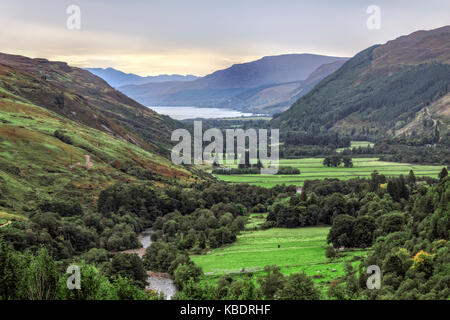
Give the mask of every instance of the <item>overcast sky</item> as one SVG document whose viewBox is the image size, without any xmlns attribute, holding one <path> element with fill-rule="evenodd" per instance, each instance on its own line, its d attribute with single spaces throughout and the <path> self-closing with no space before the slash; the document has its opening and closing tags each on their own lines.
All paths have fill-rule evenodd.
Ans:
<svg viewBox="0 0 450 320">
<path fill-rule="evenodd" d="M 450 0 L 317 0 L 313 1 L 289 0 L 151 0 L 101 1 L 0 0 L 0 52 L 65 61 L 80 67 L 113 67 L 124 71 L 145 75 L 172 73 L 204 75 L 233 64 L 254 60 L 263 56 L 290 53 L 311 53 L 342 56 L 351 56 L 373 44 L 382 43 L 417 30 L 435 28 L 450 24 Z M 81 30 L 71 30 L 67 28 L 67 7 L 73 4 L 81 8 Z M 381 10 L 381 30 L 368 30 L 366 23 L 369 16 L 366 12 L 369 5 L 378 5 Z"/>
</svg>

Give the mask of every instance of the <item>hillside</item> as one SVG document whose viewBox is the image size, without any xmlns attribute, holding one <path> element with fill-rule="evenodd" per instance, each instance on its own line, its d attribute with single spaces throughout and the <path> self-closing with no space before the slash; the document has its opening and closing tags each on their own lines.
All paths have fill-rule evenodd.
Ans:
<svg viewBox="0 0 450 320">
<path fill-rule="evenodd" d="M 364 136 L 372 138 L 405 134 L 430 135 L 438 139 L 448 132 L 450 113 L 449 95 L 450 89 L 450 25 L 438 29 L 427 31 L 419 31 L 388 42 L 383 45 L 375 45 L 359 53 L 347 62 L 338 70 L 320 82 L 313 90 L 293 104 L 291 108 L 273 120 L 272 125 L 286 131 L 309 131 L 321 128 L 352 136 Z"/>
<path fill-rule="evenodd" d="M 75 199 L 87 205 L 92 205 L 101 190 L 119 181 L 155 180 L 162 184 L 167 179 L 190 180 L 191 173 L 181 168 L 176 167 L 168 160 L 156 154 L 148 152 L 128 142 L 71 120 L 16 96 L 6 93 L 2 86 L 0 96 L 0 206 L 8 211 L 25 212 L 50 195 L 59 199 Z M 86 154 L 91 165 L 86 166 Z"/>
<path fill-rule="evenodd" d="M 148 150 L 167 155 L 171 144 L 170 139 L 170 131 L 180 127 L 180 123 L 173 120 L 168 117 L 160 115 L 136 102 L 108 85 L 105 81 L 85 70 L 68 66 L 65 62 L 51 62 L 45 59 L 31 59 L 23 56 L 9 55 L 0 53 L 0 78 L 2 90 L 23 100 L 24 99 L 61 115 L 67 118 L 113 135 Z"/>
<path fill-rule="evenodd" d="M 63 63 L 51 63 L 45 60 L 37 60 L 1 54 L 0 62 L 0 211 L 22 214 L 34 208 L 45 199 L 73 200 L 92 208 L 101 190 L 118 182 L 139 183 L 149 182 L 156 185 L 183 184 L 196 180 L 197 176 L 184 168 L 175 166 L 165 156 L 165 147 L 155 146 L 160 141 L 168 146 L 168 142 L 158 134 L 167 136 L 171 133 L 165 131 L 177 123 L 149 110 L 111 88 L 102 80 L 81 69 L 72 68 Z M 140 132 L 147 134 L 141 137 Z"/>
<path fill-rule="evenodd" d="M 280 111 L 289 105 L 289 100 L 301 92 L 306 92 L 312 87 L 301 85 L 303 81 L 325 64 L 345 62 L 345 58 L 332 57 L 308 54 L 290 54 L 286 55 L 264 57 L 256 61 L 234 65 L 224 70 L 220 70 L 191 82 L 172 81 L 163 83 L 152 83 L 141 85 L 124 86 L 119 88 L 124 93 L 145 105 L 182 106 L 214 107 L 231 108 L 246 111 L 275 112 Z M 335 64 L 334 68 L 324 69 L 318 73 L 323 75 L 321 79 L 338 68 L 340 64 Z"/>
<path fill-rule="evenodd" d="M 119 70 L 112 68 L 84 68 L 93 74 L 103 79 L 110 85 L 115 88 L 120 86 L 131 85 L 137 85 L 149 83 L 155 83 L 171 81 L 192 81 L 197 79 L 198 77 L 191 75 L 186 75 L 172 74 L 170 75 L 164 74 L 156 76 L 148 76 L 144 77 L 131 73 L 125 73 Z"/>
</svg>

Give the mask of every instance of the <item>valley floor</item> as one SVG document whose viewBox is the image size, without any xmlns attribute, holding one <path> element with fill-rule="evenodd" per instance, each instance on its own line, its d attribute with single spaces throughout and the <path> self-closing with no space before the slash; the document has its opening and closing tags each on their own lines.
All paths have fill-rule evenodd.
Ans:
<svg viewBox="0 0 450 320">
<path fill-rule="evenodd" d="M 407 175 L 412 169 L 417 177 L 424 176 L 436 177 L 444 166 L 422 165 L 416 165 L 404 163 L 389 162 L 381 161 L 377 158 L 353 158 L 354 167 L 350 168 L 340 167 L 325 167 L 323 164 L 323 158 L 304 158 L 302 159 L 280 159 L 280 166 L 290 166 L 300 169 L 301 175 L 262 175 L 258 174 L 240 175 L 216 175 L 219 179 L 230 182 L 239 183 L 246 183 L 266 187 L 271 187 L 280 184 L 303 186 L 304 181 L 308 180 L 323 179 L 335 179 L 346 180 L 361 177 L 369 177 L 375 169 L 380 173 L 389 176 Z M 231 165 L 231 167 L 237 167 L 237 165 Z"/>
<path fill-rule="evenodd" d="M 243 276 L 247 272 L 262 273 L 265 266 L 276 265 L 280 267 L 282 273 L 286 275 L 304 272 L 318 284 L 322 290 L 326 288 L 328 282 L 345 274 L 343 261 L 352 261 L 353 256 L 367 256 L 367 250 L 357 250 L 345 252 L 345 256 L 331 261 L 325 256 L 326 238 L 330 227 L 309 227 L 289 229 L 285 228 L 274 228 L 266 230 L 246 231 L 239 235 L 236 242 L 228 246 L 215 249 L 206 254 L 191 256 L 192 260 L 203 269 L 204 274 L 202 278 L 202 282 L 216 282 L 219 276 L 226 274 L 235 277 Z M 355 262 L 355 266 L 360 262 Z"/>
</svg>

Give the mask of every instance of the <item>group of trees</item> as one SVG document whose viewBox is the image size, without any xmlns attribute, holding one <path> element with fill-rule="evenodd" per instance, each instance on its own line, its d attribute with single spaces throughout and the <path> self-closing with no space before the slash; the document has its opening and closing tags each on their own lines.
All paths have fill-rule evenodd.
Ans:
<svg viewBox="0 0 450 320">
<path fill-rule="evenodd" d="M 132 258 L 137 264 L 138 255 L 125 255 L 124 259 L 120 257 L 114 258 L 107 271 L 101 271 L 97 265 L 83 261 L 72 262 L 80 268 L 80 289 L 74 290 L 68 289 L 67 282 L 70 275 L 66 273 L 67 263 L 55 260 L 43 246 L 34 253 L 29 251 L 21 252 L 14 250 L 11 245 L 0 238 L 0 300 L 66 300 L 70 299 L 83 300 L 141 300 L 160 299 L 158 295 L 150 291 L 145 291 L 137 279 L 139 271 L 135 275 L 127 259 Z"/>
<path fill-rule="evenodd" d="M 307 132 L 299 131 L 290 131 L 282 132 L 281 139 L 286 145 L 299 146 L 305 145 L 326 146 L 331 146 L 335 148 L 345 147 L 349 147 L 351 145 L 351 141 L 349 137 L 343 137 L 338 134 L 334 132 L 324 131 L 320 131 L 320 128 L 312 126 Z"/>
<path fill-rule="evenodd" d="M 437 144 L 415 145 L 416 144 L 410 145 L 409 140 L 396 140 L 384 139 L 377 142 L 374 147 L 375 154 L 379 155 L 381 160 L 385 161 L 389 161 L 409 163 L 432 164 L 437 164 L 450 165 L 450 145 L 446 145 L 446 139 Z"/>
<path fill-rule="evenodd" d="M 371 245 L 376 237 L 396 230 L 407 221 L 402 211 L 408 207 L 408 203 L 418 198 L 426 189 L 426 181 L 433 184 L 439 180 L 431 179 L 421 180 L 420 184 L 416 184 L 417 180 L 412 170 L 406 179 L 402 176 L 389 178 L 374 172 L 370 179 L 351 179 L 347 181 L 332 180 L 310 181 L 305 184 L 301 193 L 291 197 L 277 200 L 274 204 L 268 207 L 269 213 L 267 217 L 268 226 L 287 227 L 296 227 L 320 225 L 332 225 L 328 239 L 335 247 L 366 247 Z M 445 176 L 445 169 L 439 176 Z"/>
<path fill-rule="evenodd" d="M 326 131 L 322 131 L 318 128 L 314 126 L 308 129 L 311 131 L 306 132 L 300 131 L 302 132 L 292 131 L 282 132 L 280 138 L 283 143 L 280 147 L 280 156 L 284 158 L 293 158 L 301 156 L 321 156 L 335 154 L 336 148 L 349 147 L 351 142 L 349 137 L 344 137 L 336 133 L 331 133 Z"/>
<path fill-rule="evenodd" d="M 266 266 L 261 276 L 256 277 L 252 272 L 244 272 L 240 275 L 234 277 L 228 276 L 223 276 L 219 278 L 216 285 L 199 283 L 194 277 L 186 277 L 180 291 L 175 295 L 174 299 L 193 300 L 255 300 L 259 299 L 298 300 L 316 300 L 320 298 L 320 292 L 312 280 L 304 273 L 285 276 L 281 273 L 280 268 L 276 266 Z"/>
<path fill-rule="evenodd" d="M 279 200 L 269 207 L 268 221 L 274 226 L 283 227 L 294 227 L 321 224 L 331 225 L 327 240 L 332 246 L 327 249 L 327 256 L 331 258 L 337 254 L 336 247 L 355 248 L 364 248 L 373 245 L 373 252 L 360 264 L 359 272 L 346 265 L 347 272 L 346 276 L 331 283 L 328 292 L 330 299 L 448 299 L 450 295 L 450 276 L 447 271 L 450 257 L 450 245 L 448 241 L 450 233 L 450 179 L 447 171 L 444 167 L 437 179 L 427 178 L 417 178 L 411 170 L 407 177 L 402 176 L 389 178 L 374 172 L 370 179 L 352 179 L 347 181 L 329 180 L 305 182 L 302 194 Z M 379 265 L 383 272 L 381 290 L 368 290 L 366 286 L 367 275 L 364 269 L 370 265 Z"/>
<path fill-rule="evenodd" d="M 107 188 L 100 193 L 96 208 L 85 207 L 76 201 L 48 197 L 41 201 L 35 209 L 30 209 L 28 219 L 15 221 L 0 230 L 4 251 L 21 259 L 32 259 L 41 249 L 57 264 L 58 280 L 65 275 L 61 266 L 69 261 L 86 261 L 87 269 L 96 274 L 96 281 L 102 283 L 102 287 L 115 285 L 132 286 L 129 292 L 132 294 L 136 287 L 137 296 L 147 298 L 143 290 L 147 276 L 144 270 L 151 270 L 170 273 L 178 283 L 190 275 L 202 274 L 189 258 L 188 252 L 200 252 L 208 248 L 216 248 L 235 241 L 237 235 L 245 226 L 247 219 L 247 213 L 256 209 L 263 210 L 277 199 L 294 195 L 296 191 L 295 187 L 278 186 L 271 189 L 246 185 L 232 185 L 214 182 L 203 182 L 187 188 L 180 186 L 167 186 L 162 189 L 149 184 L 120 183 Z M 137 255 L 125 254 L 116 254 L 114 252 L 140 247 L 137 234 L 150 226 L 154 228 L 153 241 L 142 261 Z M 9 299 L 16 297 L 27 298 L 26 294 L 4 294 L 0 298 Z M 55 290 L 50 297 L 62 297 Z M 126 165 L 123 170 L 131 170 Z M 99 299 L 106 296 L 95 295 Z"/>
<path fill-rule="evenodd" d="M 380 185 L 386 182 L 386 176 L 374 172 L 370 179 L 351 179 L 346 181 L 342 181 L 335 179 L 330 179 L 311 181 L 306 181 L 301 194 L 297 194 L 294 196 L 277 200 L 272 205 L 268 207 L 269 213 L 267 220 L 269 226 L 288 227 L 296 227 L 322 225 L 331 225 L 336 216 L 347 214 L 355 217 L 359 215 L 365 215 L 370 207 L 372 211 L 377 208 L 373 204 L 371 208 L 369 202 L 376 202 L 380 200 L 380 196 L 384 198 L 385 194 L 380 188 Z M 392 197 L 388 194 L 385 201 L 392 202 Z"/>
<path fill-rule="evenodd" d="M 73 200 L 46 198 L 30 209 L 26 220 L 13 222 L 6 227 L 0 228 L 0 299 L 157 299 L 157 295 L 145 291 L 146 270 L 170 273 L 179 291 L 176 298 L 241 299 L 289 299 L 318 298 L 319 294 L 311 279 L 302 274 L 283 276 L 276 267 L 267 267 L 263 276 L 256 279 L 250 272 L 234 278 L 222 277 L 215 286 L 198 282 L 203 271 L 189 259 L 189 253 L 199 253 L 234 242 L 240 231 L 244 229 L 249 212 L 269 212 L 265 226 L 291 227 L 331 225 L 327 241 L 334 247 L 373 247 L 374 251 L 360 266 L 375 264 L 382 266 L 385 289 L 374 293 L 363 291 L 365 273 L 360 270 L 358 280 L 354 270 L 348 269 L 345 283 L 332 283 L 329 292 L 330 297 L 407 298 L 448 298 L 450 293 L 443 287 L 449 280 L 445 267 L 448 262 L 450 249 L 448 241 L 450 226 L 450 183 L 448 171 L 444 168 L 437 178 L 417 178 L 411 170 L 409 176 L 387 177 L 374 171 L 369 179 L 306 181 L 301 194 L 297 194 L 295 186 L 279 186 L 268 188 L 239 184 L 234 185 L 209 181 L 193 184 L 188 188 L 176 185 L 159 188 L 152 184 L 121 183 L 108 187 L 100 193 L 96 208 L 88 208 Z M 138 247 L 137 234 L 149 226 L 153 229 L 152 242 L 142 260 L 136 255 L 115 252 Z M 80 265 L 85 288 L 80 291 L 67 290 L 65 268 L 73 262 Z M 134 168 L 125 164 L 121 170 L 128 172 Z M 136 175 L 146 175 L 140 170 Z M 35 278 L 36 273 L 44 278 Z"/>
<path fill-rule="evenodd" d="M 344 166 L 345 167 L 353 167 L 353 162 L 351 158 L 347 156 L 339 155 L 335 155 L 326 157 L 325 158 L 323 161 L 323 165 L 329 167 L 337 167 L 341 165 L 342 163 Z"/>
</svg>

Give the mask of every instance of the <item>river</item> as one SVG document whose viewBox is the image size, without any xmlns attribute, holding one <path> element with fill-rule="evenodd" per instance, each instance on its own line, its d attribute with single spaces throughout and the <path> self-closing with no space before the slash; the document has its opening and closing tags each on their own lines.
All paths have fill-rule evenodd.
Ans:
<svg viewBox="0 0 450 320">
<path fill-rule="evenodd" d="M 157 291 L 158 293 L 162 292 L 165 296 L 166 300 L 170 300 L 176 292 L 176 288 L 173 281 L 168 274 L 156 273 L 150 272 L 152 271 L 147 271 L 148 276 L 146 289 L 153 290 Z M 145 250 L 152 244 L 151 237 L 153 232 L 150 228 L 140 233 L 138 238 L 143 247 L 138 249 L 136 249 L 136 253 L 142 258 L 145 253 Z"/>
</svg>

